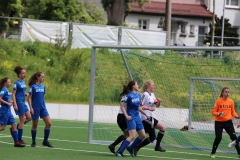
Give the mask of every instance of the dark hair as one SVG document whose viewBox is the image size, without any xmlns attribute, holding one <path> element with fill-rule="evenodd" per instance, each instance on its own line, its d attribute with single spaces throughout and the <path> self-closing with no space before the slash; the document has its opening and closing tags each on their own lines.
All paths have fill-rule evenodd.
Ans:
<svg viewBox="0 0 240 160">
<path fill-rule="evenodd" d="M 223 93 L 226 89 L 230 89 L 228 87 L 224 87 L 224 89 L 223 87 L 220 95 L 220 99 L 221 98 L 223 97 Z"/>
<path fill-rule="evenodd" d="M 31 86 L 37 82 L 38 78 L 39 77 L 40 77 L 43 72 L 39 72 L 41 71 L 37 72 L 31 76 L 28 82 L 28 85 Z"/>
<path fill-rule="evenodd" d="M 119 95 L 121 96 L 125 95 L 131 91 L 133 90 L 133 86 L 137 83 L 135 82 L 137 81 L 133 80 L 131 81 L 127 84 L 125 84 L 127 85 L 122 87 L 124 87 L 123 90 L 123 92 Z"/>
<path fill-rule="evenodd" d="M 20 66 L 16 66 L 14 70 L 14 71 L 17 75 L 19 78 L 19 74 L 20 74 L 22 70 L 25 70 Z"/>
<path fill-rule="evenodd" d="M 3 88 L 4 84 L 5 83 L 6 83 L 9 78 L 7 77 L 5 77 L 1 79 L 0 82 L 0 90 Z"/>
</svg>

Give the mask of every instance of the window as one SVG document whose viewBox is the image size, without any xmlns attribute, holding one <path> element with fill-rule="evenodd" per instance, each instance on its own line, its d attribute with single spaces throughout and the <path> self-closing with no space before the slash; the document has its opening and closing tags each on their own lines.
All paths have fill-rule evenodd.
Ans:
<svg viewBox="0 0 240 160">
<path fill-rule="evenodd" d="M 185 24 L 182 23 L 181 26 L 181 33 L 185 33 Z"/>
<path fill-rule="evenodd" d="M 239 0 L 226 0 L 226 5 L 229 6 L 234 7 L 238 7 L 239 5 Z"/>
<path fill-rule="evenodd" d="M 165 26 L 165 19 L 164 21 L 162 17 L 161 16 L 158 24 L 158 27 L 156 28 L 164 28 Z"/>
<path fill-rule="evenodd" d="M 139 20 L 138 23 L 139 29 L 148 29 L 149 27 L 148 26 L 148 22 L 149 24 L 148 20 Z"/>
<path fill-rule="evenodd" d="M 190 34 L 193 35 L 195 34 L 195 26 L 194 25 L 190 25 Z"/>
</svg>

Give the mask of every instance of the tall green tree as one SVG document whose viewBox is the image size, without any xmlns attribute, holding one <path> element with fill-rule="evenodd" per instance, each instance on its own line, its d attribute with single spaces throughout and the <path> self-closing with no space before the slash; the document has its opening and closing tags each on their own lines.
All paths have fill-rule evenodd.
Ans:
<svg viewBox="0 0 240 160">
<path fill-rule="evenodd" d="M 229 19 L 225 18 L 224 21 L 224 37 L 229 37 L 223 39 L 224 46 L 234 46 L 238 45 L 239 41 L 238 36 L 240 35 L 237 32 L 237 30 L 233 28 L 231 24 L 229 23 Z M 221 43 L 222 26 L 223 18 L 222 16 L 221 18 L 215 17 L 215 23 L 214 42 L 215 44 L 220 43 Z M 205 41 L 210 43 L 211 41 L 211 35 L 210 37 L 212 30 L 212 24 L 209 25 L 210 29 L 210 30 L 208 34 L 209 35 Z M 228 38 L 231 37 L 233 38 Z"/>
<path fill-rule="evenodd" d="M 21 10 L 23 10 L 23 6 L 21 4 L 21 0 L 1 0 L 0 3 L 0 16 L 9 17 L 22 17 Z M 13 24 L 14 19 L 6 18 L 0 18 L 0 37 L 6 34 L 6 33 L 9 28 L 10 27 L 14 27 L 15 24 Z"/>
<path fill-rule="evenodd" d="M 141 8 L 142 7 L 143 7 L 145 3 L 150 2 L 150 0 L 101 0 L 103 7 L 107 13 L 108 19 L 107 25 L 123 25 L 125 19 L 128 14 L 128 13 L 131 9 L 129 3 L 133 2 L 137 2 Z"/>
<path fill-rule="evenodd" d="M 79 22 L 88 23 L 103 24 L 104 20 L 103 17 L 104 11 L 98 8 L 91 1 L 83 0 L 85 1 L 73 0 L 22 0 L 25 8 L 24 15 L 24 17 L 35 19 L 46 20 L 58 21 Z"/>
</svg>

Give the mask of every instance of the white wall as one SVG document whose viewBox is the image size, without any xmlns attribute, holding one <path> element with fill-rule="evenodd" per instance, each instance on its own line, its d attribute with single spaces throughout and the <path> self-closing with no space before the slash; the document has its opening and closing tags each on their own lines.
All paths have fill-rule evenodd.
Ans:
<svg viewBox="0 0 240 160">
<path fill-rule="evenodd" d="M 89 105 L 73 104 L 63 104 L 47 103 L 46 105 L 51 118 L 52 119 L 76 120 L 83 121 L 88 121 L 89 113 Z M 167 126 L 175 127 L 178 128 L 188 124 L 188 109 L 163 108 L 157 108 L 154 112 L 153 116 L 162 122 Z M 119 106 L 113 106 L 95 105 L 94 110 L 94 122 L 112 123 L 116 124 L 117 122 L 117 115 L 119 110 Z M 15 118 L 18 118 L 15 113 L 13 109 L 13 107 L 11 107 L 12 112 Z"/>
<path fill-rule="evenodd" d="M 181 32 L 181 27 L 179 27 L 176 29 L 173 27 L 178 27 L 172 23 L 172 32 L 176 32 L 176 36 L 174 44 L 175 43 L 183 43 L 187 45 L 185 46 L 196 46 L 196 42 L 198 41 L 198 27 L 200 26 L 204 26 L 207 28 L 206 33 L 210 32 L 209 31 L 209 24 L 211 23 L 211 19 L 201 18 L 186 18 L 176 17 L 172 17 L 172 19 L 178 20 L 182 20 L 188 22 L 188 23 L 185 28 L 187 36 L 185 37 L 179 37 Z M 162 31 L 162 28 L 157 28 L 160 19 L 161 16 L 163 19 L 166 18 L 162 16 L 156 15 L 142 15 L 130 13 L 127 17 L 126 19 L 129 26 L 130 27 L 138 27 L 138 21 L 139 19 L 144 20 L 149 20 L 149 30 L 160 31 Z M 195 27 L 195 37 L 189 37 L 190 29 L 190 25 L 194 25 Z"/>
<path fill-rule="evenodd" d="M 239 7 L 237 8 L 235 8 L 227 6 L 225 8 L 225 15 L 224 13 L 225 18 L 228 18 L 230 23 L 233 25 L 231 26 L 240 26 L 240 0 L 239 1 Z M 223 12 L 224 0 L 215 0 L 215 14 L 220 18 L 223 14 Z M 209 6 L 210 12 L 213 12 L 213 0 L 208 0 L 210 4 L 210 8 Z"/>
</svg>

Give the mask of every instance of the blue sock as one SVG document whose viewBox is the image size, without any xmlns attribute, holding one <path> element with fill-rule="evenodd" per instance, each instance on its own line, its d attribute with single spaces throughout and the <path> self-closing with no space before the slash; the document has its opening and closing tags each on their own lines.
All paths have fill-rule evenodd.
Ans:
<svg viewBox="0 0 240 160">
<path fill-rule="evenodd" d="M 236 140 L 237 145 L 240 141 L 240 136 L 239 135 L 237 139 Z"/>
<path fill-rule="evenodd" d="M 15 143 L 18 142 L 18 135 L 17 131 L 12 131 L 12 136 L 13 138 Z"/>
<path fill-rule="evenodd" d="M 130 147 L 130 149 L 133 149 L 137 147 L 142 141 L 138 136 L 134 141 Z"/>
<path fill-rule="evenodd" d="M 36 138 L 37 130 L 31 130 L 32 139 L 32 143 L 36 143 Z"/>
<path fill-rule="evenodd" d="M 49 129 L 45 129 L 44 132 L 44 142 L 48 142 L 48 138 L 50 133 L 50 130 Z"/>
<path fill-rule="evenodd" d="M 130 143 L 127 139 L 125 140 L 124 141 L 121 146 L 119 150 L 118 151 L 119 153 L 123 153 L 124 151 Z"/>
<path fill-rule="evenodd" d="M 18 140 L 21 140 L 22 139 L 23 129 L 18 129 Z"/>
</svg>

